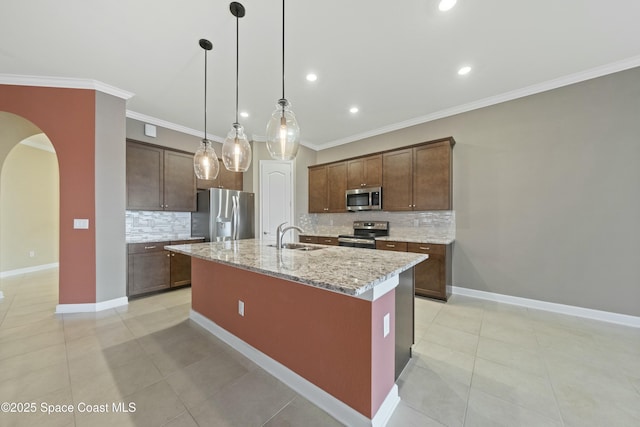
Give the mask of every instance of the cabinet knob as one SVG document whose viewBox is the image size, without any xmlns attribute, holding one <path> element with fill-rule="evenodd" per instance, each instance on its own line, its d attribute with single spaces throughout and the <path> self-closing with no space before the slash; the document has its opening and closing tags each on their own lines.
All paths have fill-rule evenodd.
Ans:
<svg viewBox="0 0 640 427">
<path fill-rule="evenodd" d="M 172 255 L 168 254 L 167 253 L 167 257 L 170 257 Z"/>
</svg>

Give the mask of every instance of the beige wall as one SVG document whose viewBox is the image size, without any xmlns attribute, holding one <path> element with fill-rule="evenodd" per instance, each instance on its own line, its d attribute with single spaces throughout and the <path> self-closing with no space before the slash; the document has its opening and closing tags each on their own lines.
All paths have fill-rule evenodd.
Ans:
<svg viewBox="0 0 640 427">
<path fill-rule="evenodd" d="M 454 148 L 454 203 L 457 225 L 453 264 L 454 285 L 490 292 L 639 316 L 640 298 L 640 154 L 640 67 L 546 92 L 370 138 L 319 152 L 317 161 L 321 163 L 453 135 L 457 142 Z"/>
<path fill-rule="evenodd" d="M 18 144 L 8 154 L 3 165 L 0 180 L 0 272 L 5 272 L 48 264 L 57 263 L 59 255 L 59 174 L 56 154 L 24 145 Z M 35 256 L 30 257 L 29 252 L 34 250 Z"/>
</svg>

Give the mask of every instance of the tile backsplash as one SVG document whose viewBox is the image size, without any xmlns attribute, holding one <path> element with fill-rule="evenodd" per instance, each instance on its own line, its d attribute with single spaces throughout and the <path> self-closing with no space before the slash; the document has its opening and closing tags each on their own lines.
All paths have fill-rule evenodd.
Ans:
<svg viewBox="0 0 640 427">
<path fill-rule="evenodd" d="M 159 240 L 172 239 L 179 237 L 189 237 L 191 234 L 191 212 L 141 211 L 126 211 L 126 235 L 128 239 L 144 238 L 153 237 Z"/>
<path fill-rule="evenodd" d="M 392 238 L 419 238 L 443 240 L 455 240 L 455 211 L 438 211 L 400 212 L 368 211 L 364 212 L 328 214 L 302 214 L 299 218 L 298 225 L 306 231 L 316 234 L 328 234 L 332 235 L 353 233 L 353 222 L 362 220 L 381 221 L 389 221 L 389 233 Z"/>
</svg>

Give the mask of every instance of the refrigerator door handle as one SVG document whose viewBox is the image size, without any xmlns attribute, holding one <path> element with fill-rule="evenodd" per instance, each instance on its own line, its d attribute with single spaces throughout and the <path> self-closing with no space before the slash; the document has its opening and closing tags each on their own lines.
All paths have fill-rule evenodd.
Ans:
<svg viewBox="0 0 640 427">
<path fill-rule="evenodd" d="M 237 196 L 232 196 L 232 240 L 237 240 L 238 236 L 238 205 L 239 205 Z"/>
</svg>

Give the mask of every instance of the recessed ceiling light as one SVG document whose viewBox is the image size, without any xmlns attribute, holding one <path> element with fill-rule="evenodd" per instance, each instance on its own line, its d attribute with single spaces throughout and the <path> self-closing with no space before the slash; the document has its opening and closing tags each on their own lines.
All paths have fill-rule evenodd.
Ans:
<svg viewBox="0 0 640 427">
<path fill-rule="evenodd" d="M 248 118 L 249 117 L 249 113 L 245 111 L 244 111 L 240 113 L 240 116 L 244 118 Z"/>
<path fill-rule="evenodd" d="M 307 81 L 312 82 L 316 81 L 317 79 L 317 75 L 312 73 L 308 74 L 307 73 L 306 79 Z"/>
<path fill-rule="evenodd" d="M 358 112 L 359 110 L 359 108 L 354 106 L 355 107 L 351 107 L 349 111 L 350 111 L 350 113 L 354 114 Z"/>
<path fill-rule="evenodd" d="M 439 10 L 442 11 L 447 11 L 453 8 L 455 5 L 457 1 L 458 0 L 441 0 L 439 4 Z"/>
<path fill-rule="evenodd" d="M 469 66 L 464 66 L 458 70 L 458 74 L 460 75 L 464 75 L 468 74 L 471 70 L 471 67 Z"/>
</svg>

